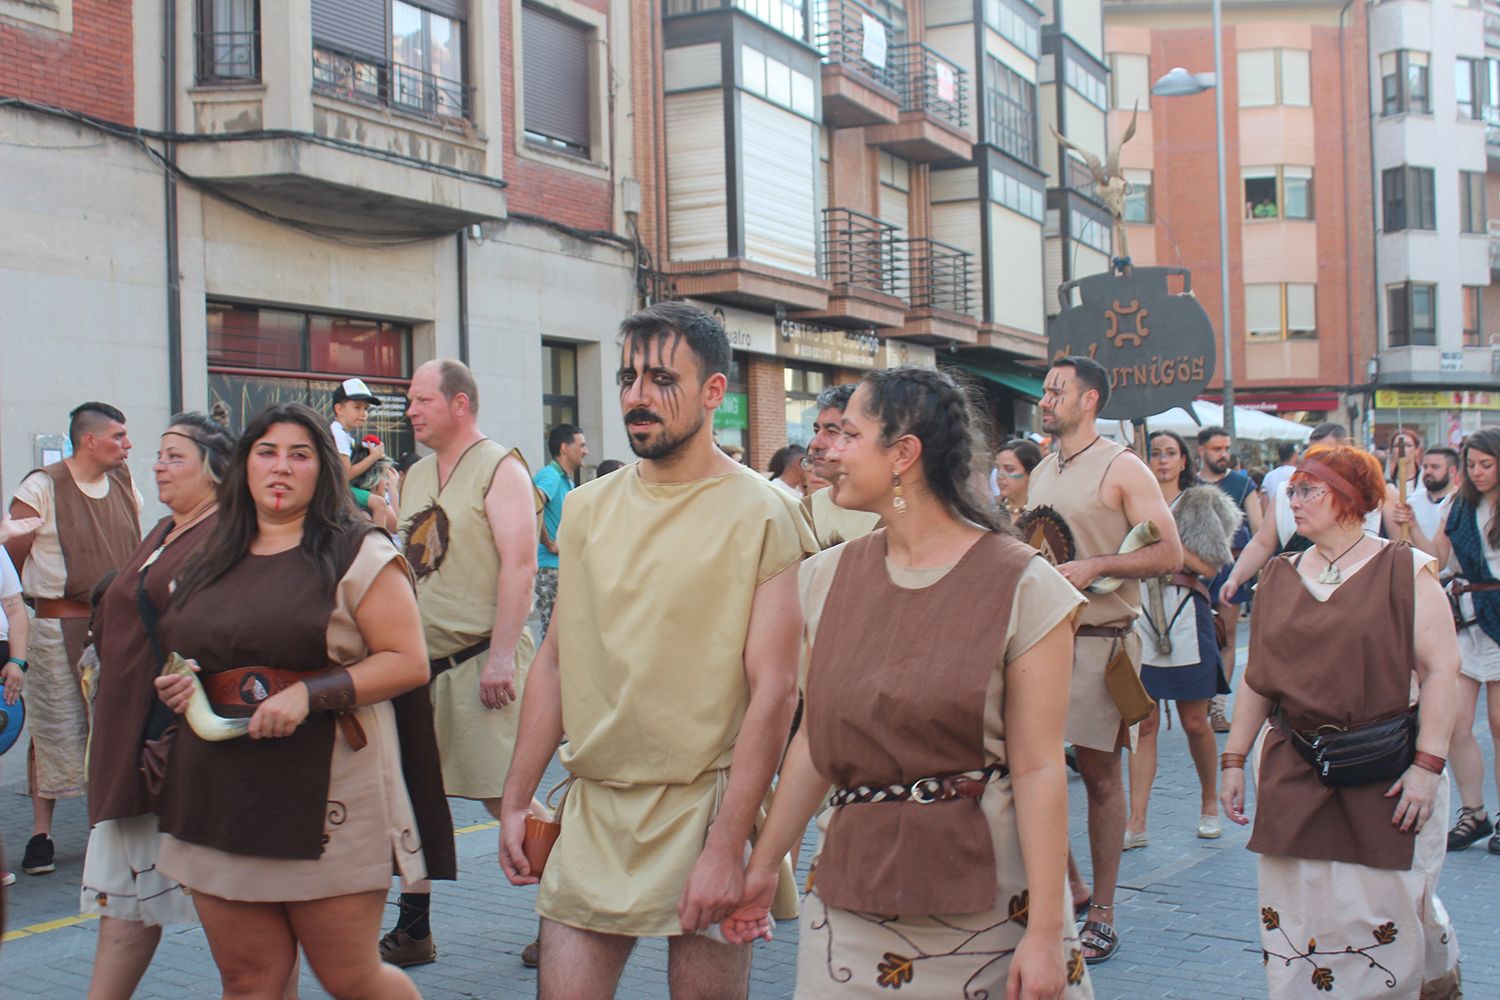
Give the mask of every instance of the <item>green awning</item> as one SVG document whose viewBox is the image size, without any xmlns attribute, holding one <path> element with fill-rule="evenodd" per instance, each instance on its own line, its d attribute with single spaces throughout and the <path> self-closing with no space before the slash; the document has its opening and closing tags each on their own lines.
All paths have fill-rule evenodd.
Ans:
<svg viewBox="0 0 1500 1000">
<path fill-rule="evenodd" d="M 944 359 L 945 362 L 1007 389 L 1025 398 L 1039 402 L 1043 393 L 1043 382 L 1041 378 L 1016 368 L 992 368 L 957 359 Z"/>
</svg>

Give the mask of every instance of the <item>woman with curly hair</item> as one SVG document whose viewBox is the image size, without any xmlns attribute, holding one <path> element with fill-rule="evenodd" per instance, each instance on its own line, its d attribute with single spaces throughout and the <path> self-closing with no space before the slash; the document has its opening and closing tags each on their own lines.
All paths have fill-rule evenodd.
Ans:
<svg viewBox="0 0 1500 1000">
<path fill-rule="evenodd" d="M 1459 655 L 1452 622 L 1432 557 L 1363 531 L 1362 518 L 1386 499 L 1379 462 L 1363 450 L 1339 445 L 1305 457 L 1286 485 L 1298 531 L 1312 543 L 1309 550 L 1272 559 L 1261 575 L 1252 622 L 1251 649 L 1222 763 L 1221 804 L 1231 821 L 1246 825 L 1245 766 L 1256 766 L 1256 819 L 1248 848 L 1258 853 L 1262 948 L 1271 997 L 1315 996 L 1324 991 L 1365 998 L 1383 996 L 1444 1000 L 1458 996 L 1457 939 L 1435 892 L 1445 854 L 1445 830 L 1431 818 L 1447 812 L 1448 788 L 1443 772 L 1455 715 Z"/>
<path fill-rule="evenodd" d="M 1074 1000 L 1092 995 L 1065 887 L 1067 808 L 1062 742 L 1072 657 L 1072 618 L 1084 599 L 1032 549 L 1006 533 L 984 486 L 988 456 L 967 398 L 950 377 L 934 369 L 904 367 L 866 374 L 843 414 L 840 437 L 828 455 L 841 466 L 833 500 L 842 507 L 879 514 L 886 527 L 810 558 L 800 568 L 799 587 L 809 653 L 804 721 L 787 752 L 772 810 L 748 863 L 742 906 L 722 925 L 726 938 L 740 943 L 770 934 L 768 915 L 780 859 L 796 844 L 819 805 L 828 801 L 799 933 L 796 995 L 800 998 L 882 997 L 903 984 L 928 1000 L 982 996 Z"/>
</svg>

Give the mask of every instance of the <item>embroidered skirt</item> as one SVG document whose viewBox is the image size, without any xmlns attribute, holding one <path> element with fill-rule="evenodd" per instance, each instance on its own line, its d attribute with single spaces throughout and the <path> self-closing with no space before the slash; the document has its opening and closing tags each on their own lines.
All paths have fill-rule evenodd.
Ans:
<svg viewBox="0 0 1500 1000">
<path fill-rule="evenodd" d="M 1009 781 L 991 782 L 981 800 L 997 853 L 997 906 L 984 914 L 893 916 L 849 911 L 827 905 L 817 894 L 816 857 L 800 920 L 795 997 L 799 1000 L 891 997 L 894 989 L 908 988 L 910 995 L 928 1000 L 972 1000 L 1005 997 L 1011 958 L 1025 931 L 1029 898 Z M 1074 923 L 1066 883 L 1056 887 L 1066 915 L 1064 933 L 1058 942 L 1067 973 L 1066 1000 L 1091 1000 L 1093 994 Z M 832 810 L 819 817 L 820 851 Z"/>
</svg>

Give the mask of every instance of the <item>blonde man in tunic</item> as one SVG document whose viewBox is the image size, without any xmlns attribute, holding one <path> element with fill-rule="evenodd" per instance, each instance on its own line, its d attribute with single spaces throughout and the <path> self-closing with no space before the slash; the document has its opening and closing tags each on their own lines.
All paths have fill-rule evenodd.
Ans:
<svg viewBox="0 0 1500 1000">
<path fill-rule="evenodd" d="M 518 451 L 487 438 L 477 427 L 478 390 L 470 370 L 457 360 L 439 359 L 420 366 L 408 389 L 408 415 L 418 442 L 434 450 L 409 470 L 401 495 L 401 528 L 416 583 L 432 677 L 429 688 L 446 795 L 479 800 L 497 818 L 518 724 L 520 694 L 535 645 L 525 625 L 533 604 L 538 504 L 528 467 Z M 430 882 L 408 884 L 401 895 L 398 925 L 382 939 L 382 955 L 391 964 L 409 966 L 434 961 L 437 951 L 429 927 Z"/>
<path fill-rule="evenodd" d="M 110 404 L 90 400 L 70 413 L 69 435 L 74 454 L 61 461 L 33 471 L 23 479 L 9 506 L 12 518 L 41 520 L 38 530 L 11 539 L 6 546 L 34 609 L 27 688 L 31 750 L 29 781 L 35 825 L 23 859 L 23 871 L 36 876 L 56 870 L 50 832 L 56 799 L 82 796 L 86 785 L 85 760 L 90 714 L 80 686 L 80 658 L 87 640 L 91 591 L 102 577 L 126 563 L 140 542 L 141 495 L 133 483 L 127 463 L 131 446 L 123 413 Z"/>
<path fill-rule="evenodd" d="M 1123 446 L 1101 439 L 1095 421 L 1110 397 L 1108 372 L 1087 357 L 1062 357 L 1052 363 L 1040 405 L 1043 431 L 1056 436 L 1060 446 L 1032 472 L 1028 498 L 1031 505 L 1050 505 L 1069 524 L 1075 544 L 1074 558 L 1057 568 L 1088 599 L 1077 634 L 1065 739 L 1074 745 L 1088 800 L 1088 828 L 1094 889 L 1082 936 L 1087 962 L 1107 961 L 1119 944 L 1114 925 L 1114 896 L 1124 836 L 1126 807 L 1120 752 L 1128 730 L 1105 684 L 1105 668 L 1119 649 L 1124 648 L 1136 673 L 1141 669 L 1140 643 L 1131 626 L 1141 609 L 1138 581 L 1182 570 L 1183 554 L 1174 520 L 1153 474 L 1142 460 Z M 1119 554 L 1120 545 L 1134 524 L 1149 520 L 1157 524 L 1162 540 L 1128 554 Z M 1090 593 L 1089 586 L 1104 575 L 1127 580 L 1111 594 Z M 1082 905 L 1089 894 L 1072 866 L 1076 904 Z"/>
<path fill-rule="evenodd" d="M 621 407 L 632 447 L 642 462 L 571 492 L 560 532 L 559 593 L 551 627 L 531 672 L 501 818 L 500 864 L 514 884 L 541 883 L 536 907 L 543 919 L 539 988 L 541 1000 L 588 1000 L 611 997 L 637 937 L 670 938 L 669 983 L 673 1000 L 729 1000 L 747 993 L 750 950 L 699 935 L 725 918 L 742 894 L 745 858 L 793 717 L 800 631 L 795 568 L 816 546 L 799 502 L 721 452 L 712 442 L 711 413 L 722 402 L 731 350 L 721 325 L 682 303 L 661 303 L 626 319 L 619 377 Z M 539 779 L 565 732 L 562 761 L 574 777 L 561 812 L 562 832 L 539 880 L 523 855 L 524 821 Z M 787 879 L 779 916 L 795 913 L 795 895 Z"/>
</svg>

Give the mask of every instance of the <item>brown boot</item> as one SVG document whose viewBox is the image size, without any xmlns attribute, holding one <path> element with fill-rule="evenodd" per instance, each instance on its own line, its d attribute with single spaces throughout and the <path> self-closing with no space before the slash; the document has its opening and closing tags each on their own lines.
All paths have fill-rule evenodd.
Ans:
<svg viewBox="0 0 1500 1000">
<path fill-rule="evenodd" d="M 435 941 L 431 935 L 424 938 L 414 938 L 406 931 L 396 928 L 380 939 L 379 945 L 382 961 L 400 967 L 410 967 L 434 962 L 438 956 Z"/>
</svg>

